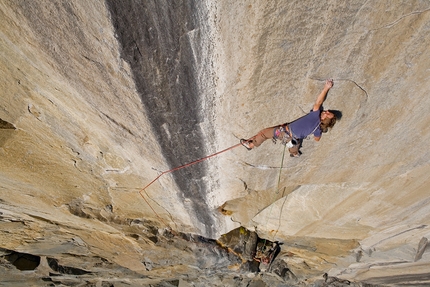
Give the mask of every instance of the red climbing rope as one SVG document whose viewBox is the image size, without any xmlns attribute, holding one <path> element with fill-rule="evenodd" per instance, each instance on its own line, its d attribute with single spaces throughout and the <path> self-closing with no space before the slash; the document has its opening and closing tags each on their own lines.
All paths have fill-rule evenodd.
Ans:
<svg viewBox="0 0 430 287">
<path fill-rule="evenodd" d="M 146 189 L 150 186 L 162 176 L 165 174 L 167 174 L 181 169 L 195 164 L 201 162 L 210 158 L 218 155 L 227 151 L 235 148 L 241 145 L 241 143 L 237 144 L 223 150 L 207 156 L 191 162 L 171 169 L 163 172 L 160 174 L 148 184 L 139 191 L 139 193 L 144 200 L 158 218 L 167 226 L 168 226 L 163 220 L 161 217 L 154 209 L 147 200 L 142 193 L 143 191 L 149 199 L 149 195 L 146 193 Z"/>
</svg>

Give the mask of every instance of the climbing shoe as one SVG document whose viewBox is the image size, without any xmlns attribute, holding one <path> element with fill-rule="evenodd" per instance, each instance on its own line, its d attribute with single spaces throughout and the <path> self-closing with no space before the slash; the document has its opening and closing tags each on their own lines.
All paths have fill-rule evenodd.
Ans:
<svg viewBox="0 0 430 287">
<path fill-rule="evenodd" d="M 249 140 L 241 139 L 240 142 L 246 149 L 247 147 L 247 150 L 252 150 L 252 148 L 248 145 L 253 142 L 251 141 L 253 140 Z"/>
</svg>

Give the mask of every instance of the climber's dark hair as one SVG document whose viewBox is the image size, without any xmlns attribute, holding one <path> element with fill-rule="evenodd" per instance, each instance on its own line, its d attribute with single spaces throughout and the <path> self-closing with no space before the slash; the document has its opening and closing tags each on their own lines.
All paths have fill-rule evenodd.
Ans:
<svg viewBox="0 0 430 287">
<path fill-rule="evenodd" d="M 320 127 L 321 131 L 324 133 L 325 133 L 335 125 L 337 121 L 341 119 L 342 115 L 342 112 L 337 110 L 329 110 L 327 111 L 331 113 L 335 116 L 332 118 L 327 118 L 323 120 L 321 120 Z"/>
</svg>

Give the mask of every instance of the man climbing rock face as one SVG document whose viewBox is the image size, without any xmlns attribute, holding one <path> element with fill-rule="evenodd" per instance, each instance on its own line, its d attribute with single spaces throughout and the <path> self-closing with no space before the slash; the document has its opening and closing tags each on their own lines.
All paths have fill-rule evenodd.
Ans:
<svg viewBox="0 0 430 287">
<path fill-rule="evenodd" d="M 313 133 L 315 141 L 319 141 L 323 133 L 325 133 L 335 125 L 337 118 L 333 111 L 329 110 L 324 110 L 322 105 L 327 96 L 328 91 L 333 87 L 333 80 L 326 80 L 324 87 L 320 94 L 318 96 L 312 109 L 309 113 L 295 121 L 272 127 L 266 128 L 258 132 L 258 134 L 248 139 L 240 139 L 241 144 L 249 150 L 262 144 L 266 140 L 272 138 L 273 141 L 280 140 L 282 144 L 287 145 L 291 157 L 299 157 L 301 153 L 299 151 L 302 141 Z"/>
</svg>

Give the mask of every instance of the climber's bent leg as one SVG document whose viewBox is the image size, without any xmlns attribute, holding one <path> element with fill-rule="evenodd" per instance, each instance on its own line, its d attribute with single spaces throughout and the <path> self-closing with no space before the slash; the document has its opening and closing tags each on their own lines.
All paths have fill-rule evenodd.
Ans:
<svg viewBox="0 0 430 287">
<path fill-rule="evenodd" d="M 261 145 L 264 141 L 268 139 L 272 139 L 274 136 L 274 131 L 275 127 L 269 127 L 271 128 L 266 128 L 258 132 L 258 134 L 250 139 L 251 140 L 252 140 L 253 147 L 257 147 Z"/>
</svg>

